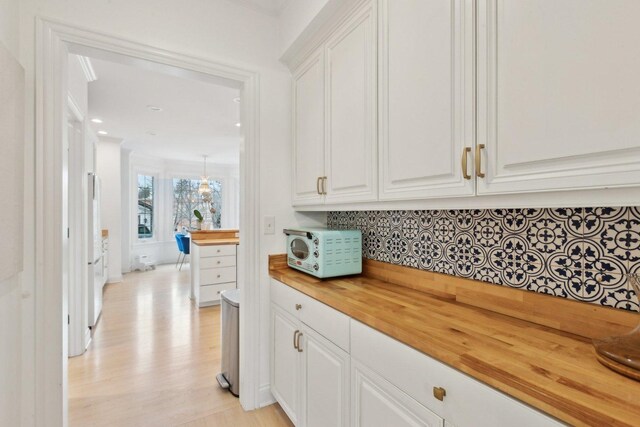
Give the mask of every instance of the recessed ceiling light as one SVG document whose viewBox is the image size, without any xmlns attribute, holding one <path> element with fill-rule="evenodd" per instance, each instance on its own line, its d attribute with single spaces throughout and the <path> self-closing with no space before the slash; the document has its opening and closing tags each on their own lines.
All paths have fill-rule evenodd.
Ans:
<svg viewBox="0 0 640 427">
<path fill-rule="evenodd" d="M 236 122 L 238 123 L 235 123 L 236 128 L 237 127 L 241 127 L 241 123 L 240 122 Z"/>
<path fill-rule="evenodd" d="M 91 122 L 99 124 L 104 122 L 102 121 L 104 120 L 102 120 L 98 118 L 94 118 L 90 120 L 92 121 Z"/>
<path fill-rule="evenodd" d="M 153 112 L 160 112 L 164 110 L 160 107 L 152 105 L 147 105 L 147 109 Z"/>
<path fill-rule="evenodd" d="M 99 130 L 97 133 L 100 135 L 108 135 L 108 132 L 103 130 Z"/>
<path fill-rule="evenodd" d="M 240 97 L 235 97 L 237 98 L 233 98 L 233 101 L 236 103 L 240 103 L 241 99 Z"/>
</svg>

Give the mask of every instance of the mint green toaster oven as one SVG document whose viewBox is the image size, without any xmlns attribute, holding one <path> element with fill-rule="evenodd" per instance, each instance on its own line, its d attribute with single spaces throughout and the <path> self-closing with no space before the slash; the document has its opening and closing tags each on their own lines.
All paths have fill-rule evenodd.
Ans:
<svg viewBox="0 0 640 427">
<path fill-rule="evenodd" d="M 319 278 L 325 278 L 357 274 L 362 273 L 362 235 L 360 230 L 332 230 L 316 228 L 302 228 L 298 229 L 285 229 L 284 232 L 287 236 L 287 258 L 289 266 Z"/>
</svg>

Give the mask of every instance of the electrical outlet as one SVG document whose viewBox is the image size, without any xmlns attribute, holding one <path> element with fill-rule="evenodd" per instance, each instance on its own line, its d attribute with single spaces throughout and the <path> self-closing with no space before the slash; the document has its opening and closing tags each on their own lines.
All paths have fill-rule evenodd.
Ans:
<svg viewBox="0 0 640 427">
<path fill-rule="evenodd" d="M 273 216 L 265 216 L 264 219 L 264 233 L 265 235 L 272 234 L 270 235 L 275 234 L 275 217 Z"/>
</svg>

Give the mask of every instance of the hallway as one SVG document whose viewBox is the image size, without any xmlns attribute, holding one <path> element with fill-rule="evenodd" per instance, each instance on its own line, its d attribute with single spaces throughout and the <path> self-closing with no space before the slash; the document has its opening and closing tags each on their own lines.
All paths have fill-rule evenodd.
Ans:
<svg viewBox="0 0 640 427">
<path fill-rule="evenodd" d="M 103 311 L 89 350 L 82 356 L 69 359 L 69 425 L 73 427 L 100 426 L 290 426 L 289 420 L 277 404 L 245 414 L 236 398 L 219 387 L 215 379 L 220 367 L 220 341 L 219 306 L 197 310 L 189 299 L 189 269 L 177 272 L 171 264 L 146 273 L 135 272 L 125 275 L 124 282 L 105 286 Z"/>
</svg>

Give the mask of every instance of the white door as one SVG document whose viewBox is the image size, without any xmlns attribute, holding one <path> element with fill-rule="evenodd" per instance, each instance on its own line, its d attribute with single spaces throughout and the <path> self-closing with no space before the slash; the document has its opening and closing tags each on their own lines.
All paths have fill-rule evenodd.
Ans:
<svg viewBox="0 0 640 427">
<path fill-rule="evenodd" d="M 470 0 L 380 0 L 379 100 L 380 162 L 380 200 L 387 200 L 473 195 L 475 191 L 475 178 L 473 172 L 473 153 L 475 129 L 474 9 Z"/>
<path fill-rule="evenodd" d="M 349 425 L 349 399 L 350 358 L 347 353 L 308 327 L 303 327 L 302 338 L 300 346 L 302 359 L 301 377 L 302 401 L 300 416 L 300 425 L 307 427 L 321 427 L 330 426 L 337 427 Z"/>
<path fill-rule="evenodd" d="M 633 185 L 640 184 L 640 63 L 638 52 L 640 4 L 637 0 L 564 0 L 560 1 L 524 0 L 513 1 L 479 0 L 478 8 L 478 143 L 486 146 L 482 154 L 484 178 L 478 179 L 478 193 L 482 194 Z"/>
<path fill-rule="evenodd" d="M 327 204 L 344 202 L 377 201 L 377 173 L 376 60 L 376 4 L 369 2 L 342 26 L 327 43 L 326 49 L 327 109 L 327 127 L 325 200 Z"/>
<path fill-rule="evenodd" d="M 443 427 L 445 421 L 396 387 L 372 371 L 352 359 L 352 418 L 354 427 L 386 427 L 390 426 L 399 427 Z"/>
<path fill-rule="evenodd" d="M 323 201 L 321 180 L 324 175 L 324 128 L 325 124 L 324 117 L 325 112 L 324 103 L 324 70 L 323 51 L 320 50 L 298 68 L 293 76 L 292 98 L 293 122 L 293 206 L 316 204 L 321 204 Z"/>
<path fill-rule="evenodd" d="M 292 422 L 297 425 L 299 406 L 299 382 L 300 360 L 299 353 L 295 346 L 297 335 L 300 331 L 296 320 L 291 316 L 279 308 L 275 304 L 271 304 L 272 351 L 271 366 L 271 391 Z"/>
</svg>

